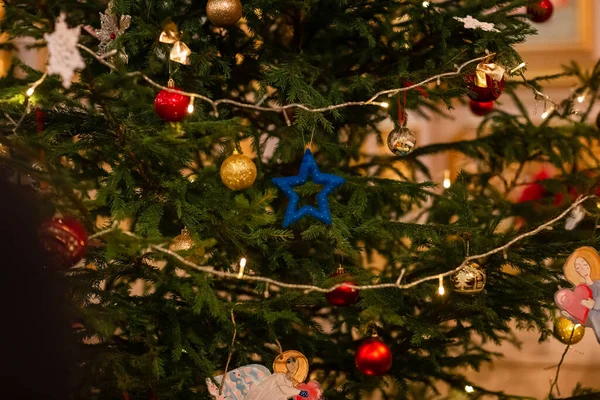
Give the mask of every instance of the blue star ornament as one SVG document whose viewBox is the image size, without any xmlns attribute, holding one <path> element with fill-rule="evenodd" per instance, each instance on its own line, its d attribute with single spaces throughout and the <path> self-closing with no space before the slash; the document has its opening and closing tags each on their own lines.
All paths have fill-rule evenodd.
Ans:
<svg viewBox="0 0 600 400">
<path fill-rule="evenodd" d="M 310 216 L 327 224 L 331 224 L 332 220 L 327 196 L 344 183 L 346 179 L 332 174 L 321 173 L 310 150 L 308 148 L 305 153 L 297 176 L 277 178 L 272 179 L 273 183 L 287 196 L 289 200 L 283 222 L 284 228 L 306 216 Z M 294 186 L 298 186 L 306 183 L 310 175 L 315 183 L 325 186 L 317 196 L 317 202 L 318 208 L 306 205 L 298 208 L 300 197 L 293 189 Z"/>
</svg>

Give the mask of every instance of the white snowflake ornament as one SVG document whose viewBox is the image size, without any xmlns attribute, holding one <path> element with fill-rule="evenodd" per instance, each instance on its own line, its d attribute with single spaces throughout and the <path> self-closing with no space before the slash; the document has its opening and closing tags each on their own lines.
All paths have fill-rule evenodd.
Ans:
<svg viewBox="0 0 600 400">
<path fill-rule="evenodd" d="M 120 36 L 130 27 L 131 21 L 131 16 L 127 15 L 122 15 L 119 19 L 112 10 L 112 4 L 109 4 L 109 6 L 104 13 L 100 13 L 101 25 L 101 29 L 95 30 L 96 36 L 100 41 L 99 50 L 99 54 L 105 54 L 109 49 L 111 43 Z M 123 50 L 119 50 L 118 55 L 123 63 L 128 63 L 128 56 Z"/>
<path fill-rule="evenodd" d="M 67 89 L 71 86 L 71 82 L 75 71 L 84 69 L 86 65 L 78 50 L 77 46 L 80 34 L 80 27 L 73 28 L 69 28 L 66 22 L 66 13 L 61 13 L 55 24 L 55 30 L 52 34 L 47 33 L 43 35 L 47 43 L 48 53 L 47 74 L 57 74 L 61 76 L 63 85 Z"/>
<path fill-rule="evenodd" d="M 469 15 L 464 18 L 456 17 L 453 18 L 463 23 L 466 29 L 481 29 L 485 31 L 492 32 L 501 32 L 497 29 L 496 29 L 493 23 L 482 22 L 476 19 Z"/>
<path fill-rule="evenodd" d="M 579 205 L 571 211 L 571 212 L 567 218 L 565 224 L 565 229 L 570 231 L 574 229 L 579 223 L 579 222 L 583 220 L 586 214 L 586 212 L 583 206 Z"/>
</svg>

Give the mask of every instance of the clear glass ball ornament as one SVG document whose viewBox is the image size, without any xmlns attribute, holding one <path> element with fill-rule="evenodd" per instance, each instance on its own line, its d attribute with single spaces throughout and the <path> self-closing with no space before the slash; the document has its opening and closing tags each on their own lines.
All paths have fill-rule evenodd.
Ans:
<svg viewBox="0 0 600 400">
<path fill-rule="evenodd" d="M 404 127 L 398 127 L 391 131 L 388 137 L 387 141 L 388 147 L 393 154 L 401 156 L 405 156 L 411 153 L 414 149 L 416 145 L 416 137 L 413 132 L 409 129 Z"/>
</svg>

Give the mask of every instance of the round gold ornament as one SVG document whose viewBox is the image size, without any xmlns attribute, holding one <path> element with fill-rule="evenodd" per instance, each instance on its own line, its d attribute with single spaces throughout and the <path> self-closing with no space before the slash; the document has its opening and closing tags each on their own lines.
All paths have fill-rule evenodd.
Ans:
<svg viewBox="0 0 600 400">
<path fill-rule="evenodd" d="M 9 147 L 1 143 L 0 144 L 0 158 L 9 158 L 10 156 L 10 151 Z"/>
<path fill-rule="evenodd" d="M 455 292 L 463 294 L 475 294 L 479 293 L 484 289 L 486 281 L 486 272 L 480 265 L 474 262 L 468 262 L 457 271 L 451 275 L 451 279 L 452 285 Z"/>
<path fill-rule="evenodd" d="M 194 247 L 195 244 L 188 231 L 185 227 L 181 232 L 181 234 L 175 237 L 169 246 L 169 250 L 174 251 L 180 251 L 189 250 Z"/>
<path fill-rule="evenodd" d="M 554 327 L 554 335 L 560 342 L 564 344 L 568 344 L 572 345 L 578 343 L 583 339 L 585 332 L 585 327 L 580 324 L 576 324 L 567 318 L 560 316 L 555 320 Z"/>
<path fill-rule="evenodd" d="M 257 175 L 257 169 L 252 159 L 247 156 L 240 154 L 235 150 L 234 153 L 223 162 L 220 169 L 220 175 L 223 182 L 227 187 L 233 190 L 240 190 L 248 188 L 255 182 Z"/>
<path fill-rule="evenodd" d="M 240 0 L 209 0 L 206 7 L 207 17 L 212 24 L 219 27 L 225 27 L 234 25 L 238 22 L 242 15 L 242 5 Z"/>
<path fill-rule="evenodd" d="M 198 255 L 204 255 L 205 249 L 201 244 L 197 244 L 192 238 L 187 228 L 181 230 L 181 234 L 175 237 L 169 246 L 169 250 L 176 252 L 189 250 L 195 248 L 194 253 Z"/>
</svg>

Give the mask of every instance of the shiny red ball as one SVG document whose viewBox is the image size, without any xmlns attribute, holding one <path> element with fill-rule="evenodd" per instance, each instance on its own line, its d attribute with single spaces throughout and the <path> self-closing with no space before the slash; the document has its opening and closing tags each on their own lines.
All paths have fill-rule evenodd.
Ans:
<svg viewBox="0 0 600 400">
<path fill-rule="evenodd" d="M 475 82 L 475 75 L 471 74 L 465 78 L 469 91 L 468 95 L 473 101 L 478 102 L 488 102 L 493 101 L 499 98 L 502 93 L 504 89 L 505 81 L 504 77 L 499 81 L 494 80 L 490 75 L 486 75 L 486 83 L 487 87 L 484 88 L 476 85 Z"/>
<path fill-rule="evenodd" d="M 470 108 L 473 113 L 478 116 L 484 116 L 488 114 L 492 111 L 494 107 L 494 103 L 493 101 L 487 102 L 477 102 L 473 100 L 470 100 Z"/>
<path fill-rule="evenodd" d="M 85 228 L 75 219 L 71 217 L 56 217 L 50 221 L 43 223 L 40 229 L 40 236 L 43 247 L 52 255 L 55 266 L 59 268 L 67 268 L 72 266 L 82 259 L 85 253 L 88 241 L 88 237 Z"/>
<path fill-rule="evenodd" d="M 378 376 L 383 375 L 392 367 L 392 353 L 388 346 L 376 337 L 365 340 L 358 348 L 355 355 L 355 362 L 358 369 L 366 375 L 373 376 Z"/>
<path fill-rule="evenodd" d="M 326 294 L 327 299 L 330 305 L 335 306 L 347 306 L 351 305 L 356 302 L 359 296 L 359 290 L 345 286 L 341 286 L 333 291 Z M 355 282 L 345 282 L 343 283 L 355 285 Z"/>
<path fill-rule="evenodd" d="M 326 294 L 326 297 L 330 305 L 335 306 L 340 306 L 344 307 L 355 303 L 359 296 L 359 290 L 346 286 L 341 286 L 333 291 Z M 344 269 L 341 266 L 329 277 L 344 276 L 348 278 L 352 278 L 352 275 L 345 273 Z M 346 281 L 342 283 L 355 285 L 355 283 L 351 281 Z"/>
<path fill-rule="evenodd" d="M 178 122 L 184 119 L 187 113 L 188 107 L 190 103 L 190 97 L 165 90 L 161 90 L 156 96 L 154 105 L 156 113 L 163 119 L 168 122 Z M 172 88 L 175 90 L 182 90 L 178 88 Z"/>
<path fill-rule="evenodd" d="M 542 23 L 548 21 L 551 17 L 553 13 L 554 9 L 552 2 L 549 0 L 541 0 L 537 2 L 537 3 L 527 7 L 527 12 L 533 22 Z"/>
</svg>

